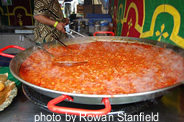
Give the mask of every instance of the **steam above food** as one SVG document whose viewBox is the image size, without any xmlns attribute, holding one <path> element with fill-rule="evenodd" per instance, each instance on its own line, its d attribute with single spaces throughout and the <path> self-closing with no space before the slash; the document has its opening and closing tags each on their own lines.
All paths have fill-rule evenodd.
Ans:
<svg viewBox="0 0 184 122">
<path fill-rule="evenodd" d="M 127 94 L 143 92 L 154 90 L 170 86 L 184 80 L 184 62 L 183 57 L 169 49 L 162 48 L 144 44 L 123 42 L 99 42 L 97 41 L 88 43 L 68 45 L 68 46 L 72 51 L 72 53 L 62 46 L 58 47 L 48 48 L 47 50 L 51 53 L 55 55 L 61 61 L 83 61 L 87 59 L 88 63 L 67 67 L 69 66 L 60 66 L 52 63 L 53 59 L 47 54 L 40 50 L 36 51 L 23 62 L 20 70 L 20 74 L 21 78 L 33 84 L 50 89 L 65 92 L 75 93 L 90 94 L 109 94 L 113 95 L 118 94 Z"/>
</svg>

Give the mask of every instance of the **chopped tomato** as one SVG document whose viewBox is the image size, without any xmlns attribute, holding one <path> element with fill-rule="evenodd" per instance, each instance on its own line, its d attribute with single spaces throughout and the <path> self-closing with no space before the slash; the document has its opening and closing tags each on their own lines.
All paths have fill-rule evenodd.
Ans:
<svg viewBox="0 0 184 122">
<path fill-rule="evenodd" d="M 112 95 L 119 94 L 126 94 L 149 91 L 166 87 L 177 83 L 183 80 L 184 66 L 184 61 L 182 57 L 178 54 L 171 50 L 144 44 L 123 42 L 97 42 L 99 41 L 82 44 L 75 44 L 67 46 L 73 51 L 72 52 L 68 51 L 65 47 L 61 46 L 47 49 L 50 53 L 54 54 L 56 58 L 52 58 L 46 53 L 40 50 L 36 51 L 23 62 L 20 68 L 20 74 L 21 78 L 33 84 L 50 89 L 60 91 L 73 93 L 92 94 L 108 94 Z M 66 66 L 52 63 L 54 60 L 63 61 L 88 61 L 88 63 L 71 66 Z"/>
</svg>

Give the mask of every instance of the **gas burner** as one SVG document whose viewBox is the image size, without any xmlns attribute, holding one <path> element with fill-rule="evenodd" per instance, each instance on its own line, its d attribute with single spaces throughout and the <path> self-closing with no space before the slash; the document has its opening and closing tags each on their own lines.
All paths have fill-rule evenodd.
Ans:
<svg viewBox="0 0 184 122">
<path fill-rule="evenodd" d="M 134 114 L 142 111 L 146 109 L 147 108 L 151 107 L 153 104 L 157 103 L 160 98 L 155 99 L 151 100 L 150 100 L 139 102 L 128 104 L 112 105 L 112 109 L 110 113 L 107 115 L 114 115 L 114 116 L 121 112 L 121 113 L 123 112 L 127 114 Z M 41 108 L 47 111 L 52 112 L 48 109 L 47 104 L 51 99 L 54 99 L 37 92 L 30 87 L 24 84 L 23 83 L 22 88 L 24 93 L 27 98 L 35 104 L 39 106 Z M 100 109 L 104 108 L 104 105 L 90 105 L 75 103 L 64 101 L 60 102 L 62 103 L 57 104 L 58 106 L 69 107 L 76 108 L 91 109 L 91 110 L 95 108 L 96 109 Z"/>
</svg>

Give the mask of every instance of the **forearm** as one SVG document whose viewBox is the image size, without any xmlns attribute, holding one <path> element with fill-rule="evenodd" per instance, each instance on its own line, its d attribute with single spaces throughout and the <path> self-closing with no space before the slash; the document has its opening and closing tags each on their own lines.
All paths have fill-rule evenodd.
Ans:
<svg viewBox="0 0 184 122">
<path fill-rule="evenodd" d="M 50 25 L 51 26 L 55 26 L 53 25 L 57 22 L 53 20 L 52 20 L 47 17 L 43 15 L 36 15 L 38 16 L 34 16 L 34 19 L 43 24 Z M 61 22 L 60 22 L 56 25 L 56 29 L 60 31 L 65 33 L 65 28 L 64 30 L 65 23 Z"/>
</svg>

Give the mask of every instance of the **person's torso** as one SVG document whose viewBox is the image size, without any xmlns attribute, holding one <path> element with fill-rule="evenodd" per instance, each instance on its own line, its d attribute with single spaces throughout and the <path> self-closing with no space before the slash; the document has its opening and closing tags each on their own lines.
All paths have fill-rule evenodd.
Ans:
<svg viewBox="0 0 184 122">
<path fill-rule="evenodd" d="M 42 14 L 50 19 L 55 21 L 62 22 L 63 18 L 63 14 L 59 3 L 58 0 L 35 0 L 35 9 L 34 14 Z M 35 21 L 35 39 L 36 42 L 43 43 L 44 41 L 47 42 L 55 40 L 55 39 L 64 38 L 65 36 L 62 32 L 58 31 L 55 27 L 46 25 L 38 22 L 39 21 Z"/>
</svg>

